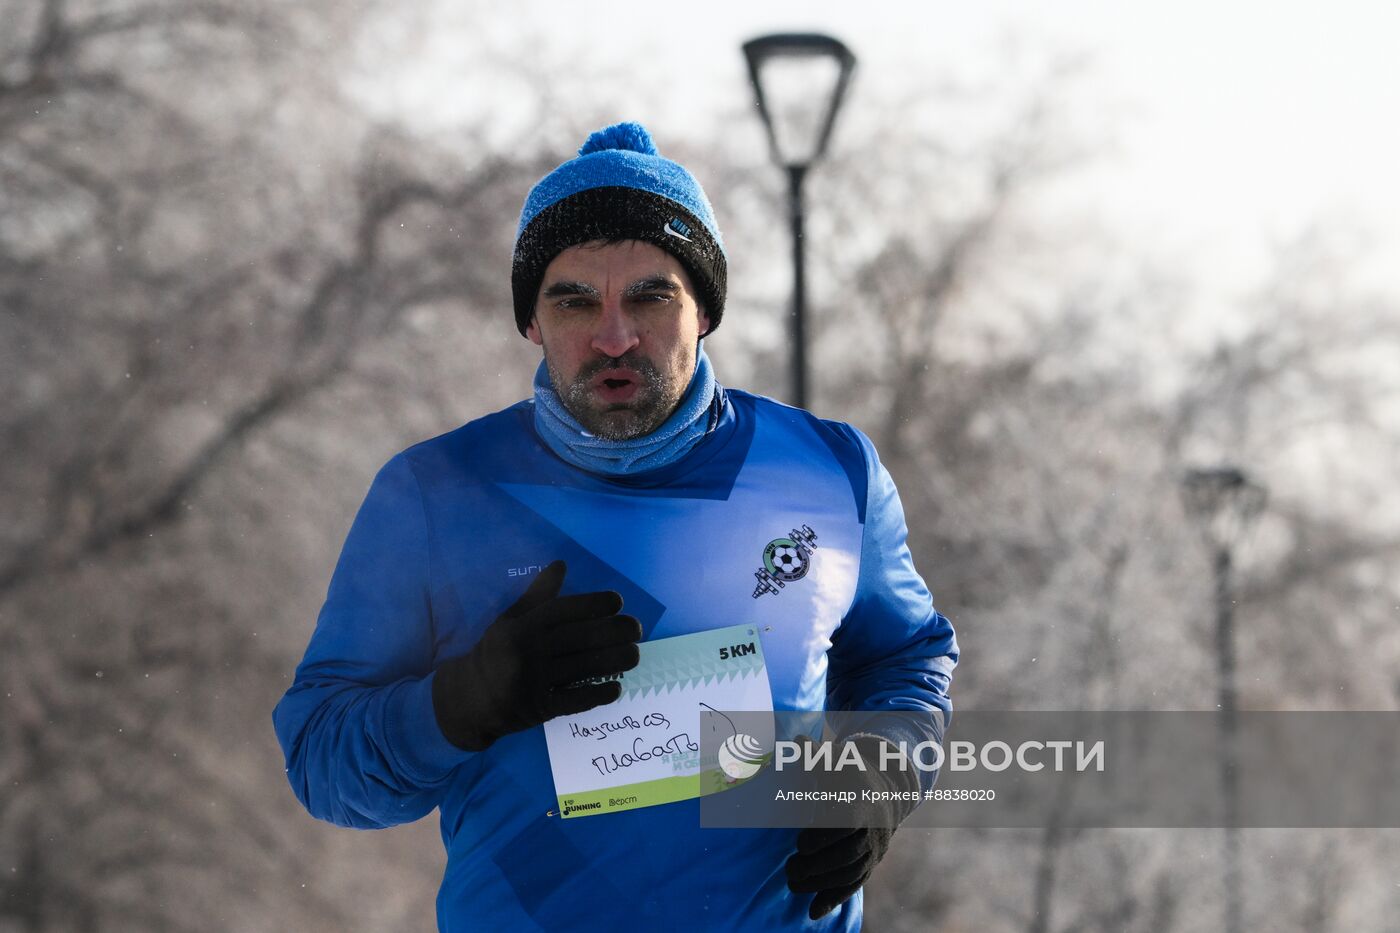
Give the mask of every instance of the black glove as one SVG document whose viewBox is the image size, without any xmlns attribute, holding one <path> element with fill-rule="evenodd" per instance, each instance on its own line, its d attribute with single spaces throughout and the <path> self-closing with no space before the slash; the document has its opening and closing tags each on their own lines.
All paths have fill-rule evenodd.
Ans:
<svg viewBox="0 0 1400 933">
<path fill-rule="evenodd" d="M 788 859 L 786 870 L 789 888 L 793 893 L 816 893 L 809 908 L 809 918 L 818 920 L 847 900 L 863 886 L 888 850 L 894 829 L 882 827 L 845 828 L 806 828 L 798 836 L 796 853 Z"/>
<path fill-rule="evenodd" d="M 803 830 L 797 837 L 796 851 L 786 862 L 787 882 L 792 893 L 815 893 L 808 916 L 813 920 L 821 918 L 844 902 L 863 886 L 888 850 L 895 828 L 918 804 L 910 801 L 856 802 L 849 818 L 868 824 L 855 827 L 814 827 Z M 826 777 L 820 786 L 827 790 L 916 792 L 920 786 L 913 770 L 880 770 L 881 748 L 885 741 L 874 735 L 864 734 L 850 739 L 860 752 L 865 766 L 864 772 L 849 767 Z"/>
<path fill-rule="evenodd" d="M 619 614 L 623 598 L 615 591 L 602 591 L 559 597 L 566 570 L 565 562 L 556 561 L 543 569 L 521 598 L 492 623 L 478 643 L 465 655 L 439 665 L 431 689 L 436 720 L 447 740 L 464 750 L 481 751 L 504 735 L 530 728 L 554 717 L 582 712 L 615 701 L 622 691 L 619 682 L 577 683 L 591 678 L 616 674 L 634 667 L 640 662 L 636 643 L 643 635 L 637 619 Z"/>
</svg>

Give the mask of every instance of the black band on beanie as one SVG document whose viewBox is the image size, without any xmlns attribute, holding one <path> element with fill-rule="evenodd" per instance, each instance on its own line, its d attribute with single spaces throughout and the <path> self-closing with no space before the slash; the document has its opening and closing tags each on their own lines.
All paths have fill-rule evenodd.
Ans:
<svg viewBox="0 0 1400 933">
<path fill-rule="evenodd" d="M 612 186 L 588 189 L 563 198 L 536 214 L 516 241 L 512 266 L 512 289 L 518 330 L 524 335 L 533 316 L 536 300 L 547 265 L 561 252 L 569 247 L 593 241 L 639 240 L 656 246 L 675 256 L 688 273 L 709 318 L 711 332 L 718 326 L 723 310 L 727 284 L 727 268 L 724 254 L 703 223 L 679 203 L 640 188 Z"/>
</svg>

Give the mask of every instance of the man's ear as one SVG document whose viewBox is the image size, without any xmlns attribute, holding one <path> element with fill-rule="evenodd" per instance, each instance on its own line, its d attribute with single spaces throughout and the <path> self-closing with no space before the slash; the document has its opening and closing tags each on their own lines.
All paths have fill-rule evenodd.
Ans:
<svg viewBox="0 0 1400 933">
<path fill-rule="evenodd" d="M 702 338 L 708 335 L 711 328 L 711 321 L 710 317 L 703 306 L 697 306 L 698 315 L 699 331 L 698 335 Z"/>
<path fill-rule="evenodd" d="M 527 326 L 525 334 L 531 341 L 537 345 L 543 345 L 542 337 L 538 325 L 536 316 L 532 316 L 530 322 Z"/>
</svg>

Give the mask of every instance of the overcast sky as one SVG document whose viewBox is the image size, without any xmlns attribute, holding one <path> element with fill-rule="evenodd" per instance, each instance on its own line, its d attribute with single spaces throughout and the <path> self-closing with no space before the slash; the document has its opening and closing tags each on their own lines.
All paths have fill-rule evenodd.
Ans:
<svg viewBox="0 0 1400 933">
<path fill-rule="evenodd" d="M 978 75 L 1002 60 L 998 50 L 1009 33 L 1027 45 L 1086 52 L 1094 63 L 1076 106 L 1114 111 L 1119 152 L 1082 175 L 1080 201 L 1142 243 L 1194 264 L 1209 281 L 1243 286 L 1258 269 L 1269 241 L 1287 238 L 1310 220 L 1353 224 L 1376 238 L 1366 266 L 1373 281 L 1400 295 L 1400 133 L 1394 116 L 1400 91 L 1400 5 L 1378 2 L 1227 2 L 1119 3 L 1095 0 L 881 3 L 708 0 L 702 4 L 624 2 L 577 4 L 523 0 L 491 22 L 446 0 L 419 24 L 421 47 L 409 58 L 385 60 L 375 79 L 390 107 L 425 126 L 450 124 L 466 101 L 441 93 L 469 68 L 463 30 L 489 30 L 507 44 L 516 36 L 532 36 L 532 55 L 635 76 L 638 83 L 672 88 L 664 112 L 639 116 L 662 126 L 700 120 L 748 92 L 738 45 L 767 31 L 826 31 L 846 41 L 859 57 L 857 79 L 864 95 L 898 87 L 914 69 Z"/>
</svg>

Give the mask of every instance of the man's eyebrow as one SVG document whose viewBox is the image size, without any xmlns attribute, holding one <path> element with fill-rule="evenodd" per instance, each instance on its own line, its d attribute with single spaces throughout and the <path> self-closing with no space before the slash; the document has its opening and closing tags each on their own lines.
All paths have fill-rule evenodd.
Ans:
<svg viewBox="0 0 1400 933">
<path fill-rule="evenodd" d="M 678 283 L 667 277 L 659 275 L 638 280 L 627 287 L 624 294 L 630 297 L 647 292 L 664 291 L 673 293 L 679 291 L 680 287 Z"/>
<path fill-rule="evenodd" d="M 595 298 L 600 297 L 600 292 L 592 286 L 585 283 L 574 281 L 561 281 L 552 284 L 543 290 L 542 294 L 543 298 L 553 298 L 567 296 L 582 296 Z"/>
</svg>

